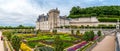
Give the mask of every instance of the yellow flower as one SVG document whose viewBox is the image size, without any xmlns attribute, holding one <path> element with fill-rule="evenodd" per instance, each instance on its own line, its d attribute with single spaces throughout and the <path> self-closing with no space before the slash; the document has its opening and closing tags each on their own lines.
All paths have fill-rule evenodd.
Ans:
<svg viewBox="0 0 120 51">
<path fill-rule="evenodd" d="M 23 51 L 32 51 L 30 47 L 29 47 L 24 43 L 22 41 L 20 49 Z"/>
</svg>

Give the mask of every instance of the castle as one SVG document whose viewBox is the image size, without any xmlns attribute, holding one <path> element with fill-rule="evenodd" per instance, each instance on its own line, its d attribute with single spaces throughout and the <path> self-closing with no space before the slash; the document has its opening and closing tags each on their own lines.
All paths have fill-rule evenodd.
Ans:
<svg viewBox="0 0 120 51">
<path fill-rule="evenodd" d="M 73 18 L 69 19 L 71 18 L 67 18 L 67 16 L 59 16 L 60 12 L 57 8 L 56 9 L 52 9 L 46 14 L 48 15 L 43 15 L 45 14 L 39 15 L 39 16 L 36 22 L 36 30 L 52 30 L 56 27 L 65 26 L 75 25 L 76 26 L 81 26 L 81 25 L 85 26 L 89 25 L 90 26 L 98 26 L 99 24 L 112 25 L 116 25 L 116 23 L 112 22 L 99 22 L 97 18 L 95 17 L 87 17 L 77 18 L 71 19 Z"/>
<path fill-rule="evenodd" d="M 53 9 L 48 12 L 47 15 L 42 14 L 41 16 L 40 14 L 36 22 L 36 30 L 51 30 L 55 28 L 56 27 L 62 26 L 69 25 L 69 19 L 66 18 L 66 16 L 59 16 L 60 12 L 57 8 L 55 9 Z"/>
</svg>

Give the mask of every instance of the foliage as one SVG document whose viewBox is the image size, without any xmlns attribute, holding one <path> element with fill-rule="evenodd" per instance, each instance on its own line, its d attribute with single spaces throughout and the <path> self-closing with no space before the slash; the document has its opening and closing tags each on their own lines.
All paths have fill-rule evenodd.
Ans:
<svg viewBox="0 0 120 51">
<path fill-rule="evenodd" d="M 78 39 L 76 38 L 72 36 L 71 36 L 59 35 L 60 37 L 60 39 L 67 41 L 74 41 Z"/>
<path fill-rule="evenodd" d="M 20 25 L 16 27 L 10 26 L 0 26 L 0 29 L 34 29 L 34 27 L 32 26 L 26 26 Z"/>
<path fill-rule="evenodd" d="M 77 30 L 77 27 L 80 28 L 84 29 L 85 27 L 86 29 L 89 28 L 87 29 L 92 28 L 97 28 L 108 29 L 112 29 L 116 28 L 116 26 L 112 24 L 107 25 L 103 24 L 99 24 L 98 26 L 88 26 L 90 25 L 84 26 L 83 25 L 79 26 L 74 26 L 74 29 L 76 27 Z"/>
<path fill-rule="evenodd" d="M 98 36 L 101 36 L 101 31 L 100 30 L 97 32 Z"/>
<path fill-rule="evenodd" d="M 22 41 L 20 48 L 22 51 L 32 51 L 30 47 L 29 47 L 24 43 Z"/>
<path fill-rule="evenodd" d="M 94 42 L 90 42 L 86 45 L 83 47 L 77 50 L 80 51 L 85 51 L 89 48 L 96 43 L 95 40 Z"/>
<path fill-rule="evenodd" d="M 57 30 L 53 30 L 52 32 L 53 34 L 57 34 Z"/>
<path fill-rule="evenodd" d="M 18 36 L 14 35 L 13 37 L 12 35 L 11 42 L 11 43 L 13 47 L 16 51 L 20 51 L 19 50 L 21 43 L 21 38 Z"/>
<path fill-rule="evenodd" d="M 30 38 L 26 38 L 27 41 L 33 41 L 42 40 L 53 39 L 55 37 L 51 36 L 53 37 L 46 35 L 42 36 L 34 37 Z"/>
<path fill-rule="evenodd" d="M 73 43 L 69 42 L 66 43 L 65 41 L 63 44 L 64 48 L 65 48 L 69 47 L 73 45 Z"/>
<path fill-rule="evenodd" d="M 33 34 L 18 34 L 16 35 L 24 38 L 36 37 L 35 36 L 37 35 Z"/>
<path fill-rule="evenodd" d="M 45 45 L 39 44 L 39 42 L 34 42 L 30 41 L 26 43 L 29 47 L 34 48 L 36 47 L 34 46 L 41 47 Z"/>
<path fill-rule="evenodd" d="M 104 22 L 117 22 L 118 18 L 120 20 L 119 16 L 117 19 L 116 17 L 114 18 L 102 17 L 101 17 L 97 19 L 99 20 L 97 21 Z"/>
<path fill-rule="evenodd" d="M 31 41 L 27 42 L 27 45 L 31 47 L 32 48 L 33 48 L 37 45 L 39 44 L 36 42 L 29 42 Z"/>
<path fill-rule="evenodd" d="M 71 30 L 71 34 L 74 35 L 74 30 Z"/>
<path fill-rule="evenodd" d="M 119 9 L 120 11 L 120 6 L 97 6 L 93 7 L 81 8 L 78 6 L 76 7 L 72 7 L 71 12 L 70 10 L 70 15 L 67 17 L 72 18 L 86 17 L 94 16 L 105 17 L 113 17 L 120 16 L 120 12 Z"/>
<path fill-rule="evenodd" d="M 93 40 L 94 36 L 95 36 L 93 31 L 86 31 L 83 36 L 83 38 L 82 36 L 83 40 L 89 41 Z"/>
<path fill-rule="evenodd" d="M 13 32 L 9 31 L 3 31 L 3 35 L 7 37 L 7 38 L 9 42 L 13 34 Z"/>
<path fill-rule="evenodd" d="M 53 48 L 48 47 L 44 46 L 45 47 L 39 47 L 35 48 L 35 51 L 54 51 Z"/>
<path fill-rule="evenodd" d="M 90 40 L 89 37 L 89 33 L 90 32 L 86 31 L 83 36 L 83 38 L 82 36 L 83 40 L 89 41 Z"/>
<path fill-rule="evenodd" d="M 36 33 L 37 34 L 39 34 L 41 30 L 37 30 Z"/>
<path fill-rule="evenodd" d="M 92 31 L 90 31 L 90 40 L 94 40 L 93 39 L 95 36 L 94 32 Z"/>
<path fill-rule="evenodd" d="M 59 36 L 55 36 L 54 47 L 55 47 L 54 50 L 57 51 L 63 51 L 64 47 L 63 42 L 60 38 Z"/>
<path fill-rule="evenodd" d="M 77 30 L 76 33 L 76 35 L 80 34 L 80 30 Z"/>
<path fill-rule="evenodd" d="M 67 51 L 75 51 L 80 48 L 81 48 L 87 44 L 87 43 L 88 42 L 84 41 L 80 43 L 67 49 Z"/>
</svg>

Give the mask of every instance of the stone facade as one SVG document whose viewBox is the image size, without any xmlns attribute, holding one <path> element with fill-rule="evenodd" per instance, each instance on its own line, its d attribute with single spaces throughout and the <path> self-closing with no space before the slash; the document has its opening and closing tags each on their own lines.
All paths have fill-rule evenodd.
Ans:
<svg viewBox="0 0 120 51">
<path fill-rule="evenodd" d="M 55 28 L 56 27 L 62 26 L 69 25 L 69 19 L 66 18 L 66 16 L 59 16 L 60 12 L 57 8 L 55 9 L 53 9 L 49 11 L 47 15 L 42 14 L 41 16 L 40 14 L 36 22 L 36 30 L 51 30 Z"/>
<path fill-rule="evenodd" d="M 53 9 L 48 12 L 47 15 L 42 14 L 41 16 L 40 14 L 36 22 L 36 30 L 52 30 L 56 27 L 64 26 L 68 25 L 68 26 L 72 25 L 79 26 L 84 25 L 85 26 L 89 25 L 90 26 L 98 26 L 99 24 L 112 25 L 116 25 L 116 23 L 114 22 L 99 22 L 97 18 L 95 17 L 88 17 L 76 18 L 72 19 L 68 18 L 65 18 L 68 16 L 59 16 L 60 12 L 57 8 L 55 9 Z"/>
<path fill-rule="evenodd" d="M 53 9 L 49 11 L 48 16 L 49 16 L 48 20 L 50 27 L 50 29 L 52 29 L 56 27 L 57 27 L 57 25 L 59 14 L 60 13 L 58 9 L 56 8 L 57 9 Z"/>
</svg>

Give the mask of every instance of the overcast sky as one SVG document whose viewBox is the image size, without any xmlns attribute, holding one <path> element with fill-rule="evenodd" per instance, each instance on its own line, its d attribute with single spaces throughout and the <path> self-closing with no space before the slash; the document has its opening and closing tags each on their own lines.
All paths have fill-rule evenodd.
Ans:
<svg viewBox="0 0 120 51">
<path fill-rule="evenodd" d="M 120 5 L 120 0 L 0 0 L 0 26 L 16 26 L 22 24 L 22 25 L 35 26 L 35 22 L 38 17 L 38 15 L 45 13 L 43 14 L 45 14 L 51 9 L 58 8 L 60 11 L 60 15 L 69 15 L 69 13 L 70 9 L 74 6 L 87 7 L 96 6 L 111 5 Z"/>
</svg>

